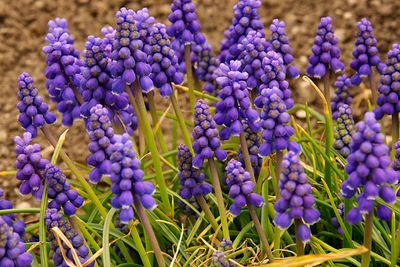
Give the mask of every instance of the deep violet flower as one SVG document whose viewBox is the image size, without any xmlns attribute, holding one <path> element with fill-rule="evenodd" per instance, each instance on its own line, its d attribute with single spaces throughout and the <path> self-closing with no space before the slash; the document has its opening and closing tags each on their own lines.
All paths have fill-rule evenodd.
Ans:
<svg viewBox="0 0 400 267">
<path fill-rule="evenodd" d="M 377 41 L 373 33 L 372 23 L 365 18 L 362 18 L 357 24 L 358 31 L 357 36 L 355 43 L 355 48 L 352 53 L 353 59 L 350 64 L 351 68 L 357 72 L 351 77 L 352 84 L 356 85 L 360 85 L 362 77 L 369 77 L 372 71 L 374 66 L 380 74 L 385 66 L 385 64 L 381 62 L 377 45 Z"/>
<path fill-rule="evenodd" d="M 400 44 L 393 44 L 391 49 L 388 53 L 388 60 L 386 65 L 383 69 L 382 74 L 380 80 L 380 84 L 378 88 L 379 94 L 377 101 L 378 106 L 374 111 L 375 115 L 378 120 L 382 118 L 385 115 L 392 115 L 395 113 L 400 111 L 399 99 L 400 95 Z"/>
<path fill-rule="evenodd" d="M 354 135 L 354 120 L 353 120 L 351 107 L 346 104 L 342 104 L 338 110 L 338 116 L 336 120 L 336 125 L 334 135 L 335 140 L 333 146 L 335 150 L 339 152 L 344 158 L 348 157 L 351 151 L 350 147 L 353 133 Z"/>
<path fill-rule="evenodd" d="M 18 81 L 18 95 L 19 101 L 17 107 L 20 113 L 18 120 L 22 128 L 31 133 L 32 137 L 37 137 L 37 129 L 47 124 L 51 124 L 56 121 L 56 117 L 54 113 L 48 111 L 48 106 L 38 94 L 38 89 L 34 85 L 32 77 L 28 73 L 24 72 L 19 76 Z"/>
<path fill-rule="evenodd" d="M 397 140 L 393 147 L 395 151 L 395 158 L 392 165 L 393 170 L 397 171 L 398 173 L 400 170 L 400 139 L 398 140 Z"/>
<path fill-rule="evenodd" d="M 334 30 L 331 17 L 322 17 L 320 21 L 312 49 L 312 54 L 309 58 L 309 64 L 307 68 L 307 75 L 311 76 L 320 80 L 327 72 L 331 71 L 334 73 L 339 73 L 343 71 L 345 67 L 343 63 L 340 59 L 340 50 L 338 46 L 338 39 L 334 33 Z"/>
<path fill-rule="evenodd" d="M 193 139 L 194 137 L 193 148 L 196 154 L 193 160 L 193 165 L 195 168 L 199 168 L 203 166 L 205 159 L 209 159 L 215 156 L 217 159 L 222 161 L 226 159 L 227 155 L 226 151 L 220 148 L 220 141 L 218 137 L 218 129 L 207 104 L 204 99 L 199 99 L 194 108 L 195 109 L 194 120 L 194 127 L 192 133 Z"/>
<path fill-rule="evenodd" d="M 20 220 L 16 220 L 16 218 L 15 214 L 10 213 L 10 214 L 1 215 L 0 218 L 2 218 L 11 228 L 12 226 L 13 231 L 20 235 L 22 237 L 24 236 L 25 232 L 25 225 L 24 221 Z M 11 209 L 13 209 L 13 205 L 10 201 L 5 199 L 3 193 L 3 189 L 0 188 L 0 210 Z"/>
<path fill-rule="evenodd" d="M 349 105 L 352 103 L 352 98 L 350 94 L 350 89 L 353 85 L 350 79 L 346 74 L 339 76 L 338 77 L 334 85 L 334 95 L 330 102 L 332 113 L 332 117 L 335 121 L 338 117 L 338 112 L 340 105 L 344 104 Z"/>
<path fill-rule="evenodd" d="M 232 135 L 236 136 L 243 132 L 242 120 L 246 122 L 253 132 L 258 132 L 260 128 L 259 123 L 259 115 L 257 111 L 251 107 L 251 100 L 246 85 L 246 79 L 248 78 L 248 74 L 240 71 L 241 64 L 240 61 L 231 61 L 230 64 L 221 63 L 220 67 L 216 72 L 217 78 L 216 80 L 221 89 L 219 91 L 218 95 L 220 100 L 216 105 L 216 109 L 214 118 L 216 123 L 224 126 L 220 133 L 221 140 L 228 140 Z"/>
<path fill-rule="evenodd" d="M 45 73 L 46 79 L 46 86 L 50 96 L 51 101 L 57 103 L 57 110 L 63 114 L 62 121 L 62 125 L 71 126 L 74 119 L 80 118 L 80 105 L 78 99 L 80 92 L 81 69 L 82 63 L 79 57 L 79 52 L 74 46 L 74 40 L 67 27 L 67 22 L 65 19 L 57 18 L 57 19 L 49 21 L 48 25 L 49 31 L 45 38 L 48 44 L 43 47 L 43 51 L 46 55 L 46 68 Z"/>
<path fill-rule="evenodd" d="M 289 227 L 293 220 L 300 220 L 299 233 L 299 237 L 304 242 L 310 241 L 311 233 L 309 226 L 319 221 L 320 217 L 319 211 L 313 207 L 315 203 L 315 200 L 312 194 L 312 189 L 304 170 L 295 152 L 289 151 L 284 157 L 281 167 L 282 167 L 282 172 L 279 180 L 280 196 L 279 200 L 273 205 L 277 213 L 274 219 L 274 223 L 280 228 L 285 229 Z"/>
<path fill-rule="evenodd" d="M 229 253 L 229 252 L 233 251 L 233 249 L 232 242 L 224 239 L 224 240 L 220 241 L 222 242 L 218 245 L 218 249 L 217 250 L 213 252 L 212 259 L 212 266 L 217 267 L 232 267 L 234 266 L 229 260 L 226 256 L 225 253 Z"/>
<path fill-rule="evenodd" d="M 288 37 L 286 33 L 286 27 L 285 22 L 274 18 L 270 26 L 271 36 L 269 41 L 270 45 L 270 49 L 278 53 L 282 56 L 286 70 L 288 78 L 299 78 L 299 70 L 292 64 L 293 60 L 292 49 L 290 45 L 289 46 L 289 41 Z"/>
<path fill-rule="evenodd" d="M 355 127 L 356 132 L 353 136 L 351 147 L 351 153 L 347 159 L 346 171 L 348 174 L 348 179 L 343 182 L 341 192 L 342 196 L 346 198 L 351 198 L 359 192 L 358 188 L 363 190 L 358 194 L 357 199 L 358 206 L 351 209 L 347 215 L 347 219 L 350 224 L 354 224 L 358 223 L 363 219 L 362 215 L 373 212 L 375 200 L 378 196 L 386 203 L 394 203 L 396 200 L 396 195 L 391 186 L 397 183 L 399 175 L 394 170 L 390 168 L 391 160 L 388 147 L 384 142 L 384 136 L 381 132 L 381 126 L 376 120 L 373 112 L 367 112 L 363 121 L 358 122 Z M 391 210 L 386 206 L 379 204 L 377 210 L 378 217 L 383 220 L 389 220 L 391 217 Z"/>
<path fill-rule="evenodd" d="M 261 140 L 259 139 L 261 139 L 258 134 L 254 132 L 248 127 L 246 123 L 243 123 L 244 132 L 246 140 L 250 158 L 251 164 L 256 174 L 261 170 L 262 164 L 262 157 L 260 157 L 259 152 L 259 148 Z M 238 152 L 238 157 L 243 166 L 245 164 L 242 151 L 241 148 Z"/>
</svg>

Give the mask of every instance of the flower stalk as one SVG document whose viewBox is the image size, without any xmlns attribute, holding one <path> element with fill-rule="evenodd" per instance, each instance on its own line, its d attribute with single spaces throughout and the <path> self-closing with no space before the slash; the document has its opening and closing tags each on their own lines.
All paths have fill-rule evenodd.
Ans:
<svg viewBox="0 0 400 267">
<path fill-rule="evenodd" d="M 368 249 L 368 251 L 362 255 L 361 267 L 366 267 L 370 266 L 371 251 L 372 245 L 372 238 L 373 218 L 373 212 L 371 212 L 366 215 L 366 219 L 364 233 L 364 241 L 363 245 Z"/>
</svg>

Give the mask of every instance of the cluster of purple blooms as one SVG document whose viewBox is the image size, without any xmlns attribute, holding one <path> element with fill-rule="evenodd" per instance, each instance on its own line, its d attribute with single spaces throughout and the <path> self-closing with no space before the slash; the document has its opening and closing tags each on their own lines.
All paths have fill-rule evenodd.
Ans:
<svg viewBox="0 0 400 267">
<path fill-rule="evenodd" d="M 348 179 L 343 182 L 341 192 L 342 196 L 346 198 L 351 198 L 359 192 L 358 188 L 363 189 L 357 196 L 357 200 L 358 206 L 351 209 L 347 215 L 347 221 L 351 224 L 357 224 L 363 219 L 363 215 L 373 212 L 375 200 L 378 196 L 385 202 L 390 204 L 396 202 L 396 195 L 391 186 L 397 183 L 399 175 L 394 170 L 390 168 L 391 160 L 389 156 L 389 148 L 384 142 L 384 136 L 381 132 L 381 126 L 376 120 L 373 112 L 367 112 L 363 121 L 358 122 L 355 127 L 356 131 L 353 136 L 351 146 L 351 153 L 347 159 L 346 171 L 348 174 Z M 391 217 L 392 212 L 387 206 L 378 204 L 377 214 L 380 219 L 388 221 Z"/>
<path fill-rule="evenodd" d="M 32 77 L 27 73 L 24 72 L 19 76 L 18 81 L 18 89 L 19 87 L 18 95 L 19 101 L 17 107 L 20 113 L 18 120 L 22 128 L 31 133 L 32 137 L 37 137 L 37 128 L 43 127 L 46 124 L 51 124 L 56 121 L 56 117 L 54 113 L 48 111 L 48 106 L 38 94 L 38 89 L 34 85 Z"/>
<path fill-rule="evenodd" d="M 194 73 L 199 80 L 204 82 L 203 90 L 211 94 L 217 94 L 217 88 L 215 80 L 216 78 L 215 72 L 220 64 L 219 59 L 214 55 L 211 44 L 206 41 L 200 46 L 195 46 L 193 53 L 195 58 L 194 65 Z"/>
<path fill-rule="evenodd" d="M 149 210 L 154 209 L 157 205 L 152 195 L 155 190 L 154 186 L 151 182 L 143 181 L 144 172 L 140 168 L 140 161 L 135 156 L 135 151 L 133 150 L 132 143 L 128 134 L 124 134 L 122 135 L 115 135 L 112 142 L 110 160 L 112 164 L 111 167 L 111 174 L 110 179 L 112 183 L 111 190 L 113 192 L 114 196 L 111 202 L 113 207 L 121 210 L 119 218 L 122 224 L 126 224 L 133 219 L 134 213 L 132 205 L 136 196 L 144 207 Z"/>
<path fill-rule="evenodd" d="M 51 100 L 57 104 L 57 110 L 63 114 L 62 123 L 67 126 L 71 126 L 74 119 L 80 118 L 80 104 L 76 96 L 80 93 L 81 73 L 82 62 L 79 58 L 79 52 L 74 46 L 74 40 L 70 34 L 67 26 L 67 22 L 65 19 L 57 18 L 57 19 L 49 21 L 48 25 L 49 31 L 45 38 L 48 43 L 47 45 L 43 47 L 43 51 L 46 55 L 46 65 L 45 75 L 47 80 L 46 85 Z"/>
<path fill-rule="evenodd" d="M 231 241 L 227 240 L 223 239 L 225 240 L 222 240 L 218 247 L 218 250 L 214 251 L 212 257 L 212 262 L 214 267 L 232 267 L 235 265 L 234 264 L 230 262 L 228 258 L 226 257 L 225 253 L 233 250 L 233 245 Z"/>
<path fill-rule="evenodd" d="M 220 132 L 220 136 L 222 140 L 228 140 L 232 135 L 237 136 L 243 132 L 243 128 L 242 121 L 245 121 L 251 130 L 255 132 L 258 132 L 260 128 L 259 123 L 259 115 L 257 111 L 251 107 L 251 102 L 248 90 L 247 91 L 246 80 L 249 74 L 240 71 L 241 64 L 240 61 L 231 61 L 230 64 L 226 64 L 222 63 L 217 71 L 217 76 L 216 80 L 220 88 L 218 95 L 220 100 L 216 105 L 216 110 L 214 118 L 216 123 L 219 125 L 223 125 L 224 127 Z"/>
<path fill-rule="evenodd" d="M 354 58 L 350 63 L 350 67 L 357 72 L 351 77 L 351 80 L 354 85 L 358 85 L 361 83 L 361 79 L 365 77 L 370 77 L 373 70 L 372 68 L 375 67 L 380 74 L 385 66 L 385 64 L 381 62 L 377 45 L 377 41 L 372 32 L 373 30 L 370 20 L 369 22 L 366 18 L 362 18 L 357 24 L 358 32 L 357 37 L 355 43 L 355 48 L 352 53 Z"/>
<path fill-rule="evenodd" d="M 344 158 L 348 157 L 351 151 L 350 144 L 351 146 L 352 136 L 354 133 L 354 120 L 353 120 L 351 107 L 346 104 L 342 104 L 338 110 L 338 116 L 336 120 L 336 126 L 335 130 L 334 135 L 335 140 L 333 146 L 335 150 L 339 152 Z"/>
<path fill-rule="evenodd" d="M 350 105 L 352 102 L 352 98 L 350 94 L 350 89 L 353 85 L 350 78 L 347 75 L 343 74 L 345 75 L 338 76 L 337 80 L 335 82 L 334 86 L 335 90 L 334 91 L 334 95 L 330 102 L 332 113 L 332 117 L 335 121 L 338 117 L 338 115 L 339 107 L 343 104 Z"/>
<path fill-rule="evenodd" d="M 391 49 L 388 53 L 388 57 L 387 64 L 383 69 L 382 74 L 380 80 L 380 84 L 378 88 L 379 94 L 377 101 L 378 107 L 374 111 L 377 119 L 381 119 L 385 115 L 392 115 L 400 111 L 399 99 L 400 95 L 400 44 L 393 44 Z"/>
<path fill-rule="evenodd" d="M 345 70 L 344 63 L 340 59 L 340 50 L 338 46 L 338 39 L 335 35 L 331 17 L 322 17 L 320 21 L 314 43 L 312 47 L 312 54 L 309 58 L 309 64 L 307 68 L 307 75 L 311 76 L 315 78 L 320 79 L 324 76 L 331 71 L 335 73 L 339 73 Z"/>
<path fill-rule="evenodd" d="M 273 205 L 277 213 L 274 219 L 275 224 L 282 229 L 288 228 L 291 224 L 293 220 L 299 220 L 300 224 L 298 228 L 298 232 L 300 239 L 304 242 L 310 241 L 311 233 L 309 226 L 319 221 L 320 217 L 319 211 L 313 207 L 315 203 L 315 200 L 312 194 L 312 189 L 307 177 L 296 153 L 290 150 L 285 156 L 282 162 L 282 172 L 279 180 L 280 196 L 279 200 Z"/>
<path fill-rule="evenodd" d="M 218 131 L 217 126 L 214 120 L 207 104 L 204 99 L 199 99 L 194 108 L 195 111 L 194 116 L 194 127 L 192 133 L 192 137 L 194 138 L 193 147 L 196 154 L 193 160 L 193 166 L 196 168 L 202 168 L 205 159 L 210 159 L 215 156 L 218 160 L 223 161 L 227 158 L 227 152 L 220 148 L 220 141 L 218 137 Z"/>
<path fill-rule="evenodd" d="M 260 139 L 259 135 L 255 132 L 254 132 L 248 127 L 246 123 L 243 123 L 244 133 L 247 144 L 249 154 L 250 158 L 251 164 L 256 175 L 261 170 L 262 164 L 262 157 L 260 157 L 259 153 Z M 238 152 L 238 157 L 241 163 L 245 164 L 243 156 L 242 148 Z"/>
<path fill-rule="evenodd" d="M 69 266 L 65 261 L 62 254 L 61 250 L 64 250 L 66 256 L 70 261 L 74 262 L 72 254 L 72 250 L 63 242 L 63 247 L 59 246 L 56 239 L 54 235 L 51 231 L 51 228 L 58 227 L 71 243 L 79 258 L 81 264 L 85 263 L 89 258 L 89 250 L 84 241 L 83 237 L 79 235 L 67 220 L 63 219 L 62 214 L 55 209 L 48 209 L 45 217 L 45 221 L 47 228 L 50 233 L 48 236 L 50 242 L 50 246 L 53 252 L 52 258 L 55 266 L 60 267 Z M 93 266 L 94 262 L 91 263 L 86 266 Z"/>
</svg>

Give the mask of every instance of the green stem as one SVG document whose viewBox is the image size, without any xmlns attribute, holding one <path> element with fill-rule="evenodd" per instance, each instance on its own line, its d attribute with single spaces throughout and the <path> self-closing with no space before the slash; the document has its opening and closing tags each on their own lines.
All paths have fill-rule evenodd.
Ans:
<svg viewBox="0 0 400 267">
<path fill-rule="evenodd" d="M 241 132 L 240 135 L 240 142 L 241 150 L 245 164 L 246 171 L 250 173 L 251 179 L 255 184 L 256 182 L 256 181 L 252 164 L 250 158 L 250 154 L 249 154 L 247 142 L 246 137 L 244 132 Z"/>
<path fill-rule="evenodd" d="M 138 127 L 139 147 L 139 151 L 138 151 L 140 155 L 144 155 L 145 147 L 145 140 L 143 132 L 144 127 L 142 122 L 142 118 L 140 117 L 139 108 L 136 102 L 131 90 L 129 86 L 127 86 L 126 85 L 125 90 L 128 94 L 129 101 L 133 108 L 137 118 Z"/>
<path fill-rule="evenodd" d="M 40 213 L 41 209 L 39 208 L 26 208 L 22 209 L 8 209 L 0 210 L 0 216 L 3 215 L 10 214 L 23 213 L 32 214 L 36 213 Z"/>
<path fill-rule="evenodd" d="M 208 160 L 212 178 L 211 181 L 212 181 L 216 197 L 219 211 L 220 215 L 223 234 L 225 240 L 230 240 L 230 235 L 227 220 L 227 216 L 223 197 L 217 170 L 215 162 L 213 158 L 211 158 Z"/>
<path fill-rule="evenodd" d="M 348 220 L 344 220 L 344 223 L 349 234 L 350 240 L 345 235 L 344 240 L 344 247 L 350 248 L 351 246 L 352 248 L 352 226 L 346 221 Z M 353 199 L 345 199 L 344 202 L 344 216 L 346 216 L 353 206 Z"/>
<path fill-rule="evenodd" d="M 134 198 L 134 204 L 136 208 L 137 212 L 139 218 L 142 223 L 150 242 L 154 252 L 158 265 L 161 267 L 165 266 L 165 264 L 163 256 L 157 240 L 156 236 L 152 227 L 143 208 L 142 204 L 136 195 Z"/>
<path fill-rule="evenodd" d="M 301 223 L 301 220 L 299 219 L 295 219 L 295 236 L 296 242 L 297 256 L 301 256 L 304 255 L 304 246 L 302 241 L 299 236 L 299 227 Z"/>
<path fill-rule="evenodd" d="M 372 238 L 373 218 L 373 212 L 371 212 L 366 215 L 365 227 L 364 232 L 364 241 L 363 245 L 368 249 L 368 252 L 364 253 L 362 256 L 361 267 L 366 267 L 370 266 L 371 251 L 372 245 Z"/>
<path fill-rule="evenodd" d="M 134 242 L 135 242 L 137 252 L 138 252 L 141 259 L 144 267 L 151 267 L 151 263 L 150 262 L 144 246 L 137 230 L 136 226 L 132 224 L 130 228 L 132 237 Z"/>
<path fill-rule="evenodd" d="M 185 143 L 189 148 L 192 154 L 193 154 L 193 150 L 190 136 L 189 132 L 185 123 L 185 121 L 180 108 L 179 107 L 176 97 L 174 93 L 173 92 L 170 96 L 170 100 L 171 102 L 176 115 L 177 120 Z M 190 107 L 193 108 L 194 106 Z"/>
<path fill-rule="evenodd" d="M 396 242 L 396 223 L 395 225 L 396 219 L 396 213 L 394 212 L 392 212 L 391 225 L 391 247 L 392 251 L 391 256 L 391 263 L 390 267 L 396 267 L 397 262 L 397 258 L 398 246 Z"/>
<path fill-rule="evenodd" d="M 47 189 L 47 184 L 45 183 L 43 190 L 41 202 L 41 206 L 39 224 L 39 239 L 41 243 L 40 248 L 41 267 L 47 267 L 48 265 L 48 255 L 46 241 L 47 243 L 46 232 L 45 217 L 46 213 L 48 200 Z"/>
<path fill-rule="evenodd" d="M 191 109 L 192 110 L 195 105 L 196 99 L 195 101 L 194 88 L 194 79 L 192 66 L 190 54 L 191 51 L 190 46 L 192 45 L 188 44 L 185 44 L 184 51 L 184 56 L 186 68 L 187 80 L 189 91 L 189 97 Z"/>
<path fill-rule="evenodd" d="M 371 70 L 371 75 L 370 73 L 369 80 L 370 86 L 372 98 L 372 106 L 376 105 L 378 96 L 378 92 L 376 83 L 375 78 L 375 74 L 373 70 Z"/>
<path fill-rule="evenodd" d="M 330 92 L 331 94 L 330 85 L 330 73 L 328 70 L 323 78 L 324 82 L 324 96 L 326 100 L 327 104 L 328 114 L 325 114 L 325 121 L 326 129 L 325 133 L 326 137 L 325 144 L 325 150 L 326 156 L 330 159 L 332 154 L 331 151 L 333 144 L 333 130 L 332 115 L 330 103 Z M 326 161 L 325 164 L 325 179 L 327 183 L 330 190 L 334 192 L 336 192 L 333 187 L 333 185 L 331 177 L 331 166 Z"/>
<path fill-rule="evenodd" d="M 276 154 L 276 159 L 275 174 L 276 184 L 277 186 L 275 194 L 276 194 L 276 200 L 278 200 L 280 196 L 279 183 L 280 176 L 281 172 L 281 166 L 283 159 L 283 152 L 281 151 L 277 151 Z"/>
<path fill-rule="evenodd" d="M 150 110 L 150 114 L 152 118 L 153 126 L 154 127 L 159 124 L 159 120 L 156 111 L 156 107 L 154 99 L 154 92 L 152 91 L 147 94 L 147 97 L 149 105 Z M 160 147 L 162 152 L 164 153 L 168 152 L 168 148 L 165 142 L 163 134 L 161 128 L 161 126 L 160 125 L 158 129 L 155 133 L 157 138 L 159 142 Z"/>
<path fill-rule="evenodd" d="M 145 133 L 147 143 L 153 160 L 153 164 L 155 169 L 156 175 L 156 180 L 159 187 L 161 197 L 162 201 L 165 206 L 168 213 L 171 213 L 172 210 L 167 191 L 167 186 L 165 182 L 158 151 L 153 132 L 148 120 L 146 118 L 147 113 L 141 89 L 138 83 L 136 81 L 134 88 L 135 98 L 137 101 L 139 111 L 138 114 L 142 121 L 144 135 Z"/>
<path fill-rule="evenodd" d="M 196 196 L 196 199 L 203 212 L 205 213 L 205 216 L 213 228 L 215 232 L 218 232 L 219 225 L 218 224 L 207 203 L 205 199 L 202 195 L 198 195 L 200 196 Z"/>
</svg>

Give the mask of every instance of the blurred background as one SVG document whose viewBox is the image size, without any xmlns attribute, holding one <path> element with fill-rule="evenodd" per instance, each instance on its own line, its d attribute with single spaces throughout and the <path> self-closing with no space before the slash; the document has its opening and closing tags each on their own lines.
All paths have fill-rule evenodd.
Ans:
<svg viewBox="0 0 400 267">
<path fill-rule="evenodd" d="M 122 5 L 135 10 L 148 6 L 151 15 L 161 22 L 167 23 L 167 17 L 170 11 L 170 0 L 147 0 L 139 1 L 117 0 L 12 0 L 0 0 L 0 157 L 0 171 L 12 170 L 15 157 L 14 152 L 13 136 L 23 134 L 17 122 L 17 90 L 16 81 L 19 74 L 24 71 L 30 72 L 41 95 L 47 98 L 47 92 L 44 85 L 44 55 L 41 50 L 47 30 L 47 21 L 59 17 L 67 18 L 69 25 L 69 29 L 75 39 L 76 47 L 81 51 L 88 35 L 100 35 L 100 29 L 106 25 L 114 25 L 114 14 Z M 315 0 L 263 0 L 260 13 L 265 25 L 265 31 L 269 39 L 269 25 L 274 18 L 278 18 L 286 22 L 288 34 L 295 58 L 294 64 L 304 73 L 316 29 L 321 16 L 332 16 L 342 52 L 342 58 L 348 67 L 356 33 L 356 23 L 365 16 L 372 22 L 382 58 L 386 61 L 386 54 L 393 42 L 400 42 L 400 0 L 331 0 L 327 1 Z M 194 0 L 197 7 L 197 14 L 202 25 L 202 30 L 216 51 L 218 51 L 223 32 L 231 23 L 233 6 L 236 0 Z M 86 136 L 84 126 L 78 123 L 70 131 L 65 145 L 75 160 L 84 161 L 86 156 Z M 297 103 L 318 103 L 314 92 L 300 79 L 291 85 Z M 17 192 L 16 181 L 13 176 L 0 177 L 0 185 L 7 193 Z M 64 130 L 61 126 L 51 128 L 59 134 Z M 48 142 L 39 138 L 42 148 L 48 147 Z M 29 202 L 19 201 L 24 205 L 29 205 Z M 44 153 L 50 153 L 51 149 L 47 148 Z M 362 111 L 355 110 L 356 115 Z M 51 104 L 52 110 L 56 106 Z"/>
</svg>

